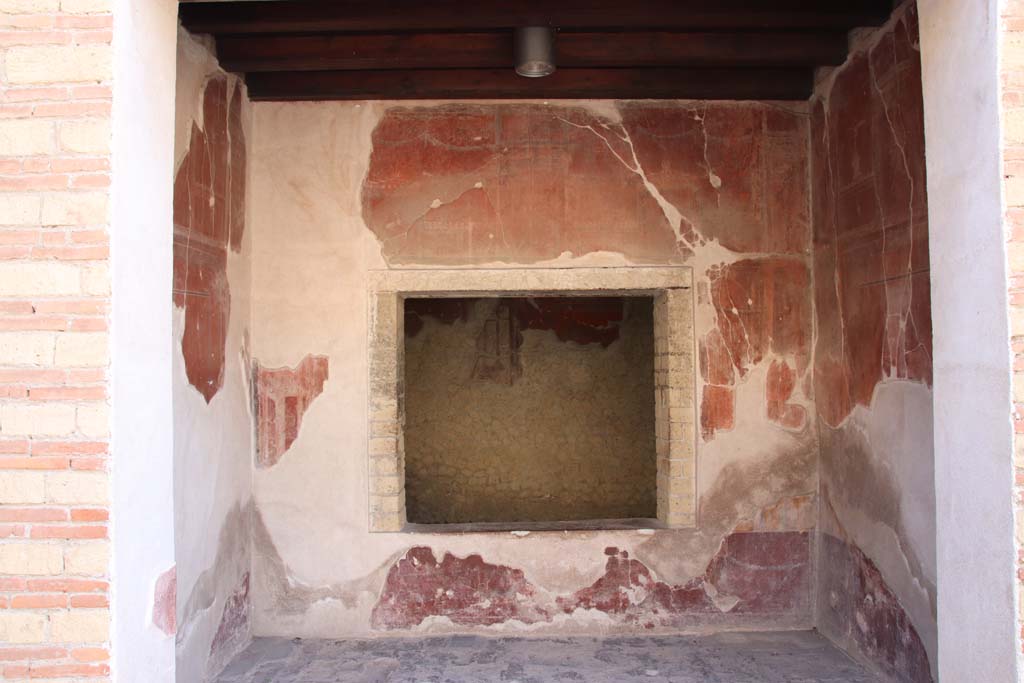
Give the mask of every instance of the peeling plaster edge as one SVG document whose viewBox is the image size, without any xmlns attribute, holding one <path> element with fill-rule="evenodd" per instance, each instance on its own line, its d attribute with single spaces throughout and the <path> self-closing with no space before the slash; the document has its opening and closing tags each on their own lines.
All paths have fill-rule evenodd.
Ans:
<svg viewBox="0 0 1024 683">
<path fill-rule="evenodd" d="M 862 33 L 851 32 L 848 36 L 849 50 L 845 61 L 840 65 L 833 67 L 826 67 L 820 68 L 816 71 L 814 89 L 808 101 L 812 103 L 817 100 L 828 100 L 834 85 L 838 77 L 855 59 L 877 47 L 888 34 L 895 30 L 912 8 L 916 9 L 918 0 L 903 0 L 901 4 L 895 8 L 887 21 L 880 26 L 870 28 Z"/>
</svg>

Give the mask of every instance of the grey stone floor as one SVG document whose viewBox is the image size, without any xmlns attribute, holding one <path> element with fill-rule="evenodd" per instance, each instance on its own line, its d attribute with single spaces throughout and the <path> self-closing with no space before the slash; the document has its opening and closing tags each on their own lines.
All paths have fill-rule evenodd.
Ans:
<svg viewBox="0 0 1024 683">
<path fill-rule="evenodd" d="M 880 681 L 814 632 L 788 632 L 784 633 L 731 633 L 709 636 L 513 639 L 492 639 L 470 636 L 342 641 L 258 639 L 226 669 L 215 683 L 475 683 L 489 681 L 508 683 L 545 683 L 550 682 L 619 683 L 632 681 L 648 683 L 876 683 Z"/>
</svg>

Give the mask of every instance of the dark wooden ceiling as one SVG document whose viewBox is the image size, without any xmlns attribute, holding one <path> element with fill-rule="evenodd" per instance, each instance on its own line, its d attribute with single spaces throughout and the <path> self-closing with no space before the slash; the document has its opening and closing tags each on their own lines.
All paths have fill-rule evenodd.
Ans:
<svg viewBox="0 0 1024 683">
<path fill-rule="evenodd" d="M 810 96 L 816 67 L 841 64 L 847 54 L 847 34 L 852 28 L 881 25 L 892 11 L 891 0 L 496 0 L 181 0 L 180 18 L 189 31 L 214 35 L 221 64 L 228 70 L 244 74 L 253 100 L 567 98 L 639 98 L 794 100 Z M 522 78 L 513 71 L 512 29 L 533 24 L 557 27 L 557 72 L 547 78 Z"/>
</svg>

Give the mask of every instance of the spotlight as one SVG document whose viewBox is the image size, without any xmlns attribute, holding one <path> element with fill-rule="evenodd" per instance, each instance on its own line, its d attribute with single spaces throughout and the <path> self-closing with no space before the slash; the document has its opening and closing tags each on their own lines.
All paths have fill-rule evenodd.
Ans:
<svg viewBox="0 0 1024 683">
<path fill-rule="evenodd" d="M 521 76 L 534 78 L 548 76 L 556 70 L 555 61 L 555 31 L 552 27 L 538 26 L 516 28 L 514 34 L 515 64 L 515 72 Z"/>
</svg>

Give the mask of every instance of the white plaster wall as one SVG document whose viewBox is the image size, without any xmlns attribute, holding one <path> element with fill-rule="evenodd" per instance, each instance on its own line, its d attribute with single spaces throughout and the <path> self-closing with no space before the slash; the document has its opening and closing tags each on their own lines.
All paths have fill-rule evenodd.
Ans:
<svg viewBox="0 0 1024 683">
<path fill-rule="evenodd" d="M 829 487 L 828 510 L 822 510 L 819 530 L 845 540 L 856 546 L 873 562 L 911 620 L 924 645 L 934 673 L 937 659 L 936 598 L 936 545 L 932 390 L 925 384 L 903 380 L 885 380 L 876 385 L 870 406 L 858 406 L 835 430 L 820 420 L 822 452 L 819 477 Z M 819 595 L 819 611 L 829 611 L 827 596 Z M 845 643 L 856 657 L 862 657 L 854 643 Z M 841 638 L 820 624 L 827 636 Z"/>
<path fill-rule="evenodd" d="M 920 0 L 928 180 L 934 345 L 934 382 L 937 542 L 939 676 L 942 681 L 1016 681 L 1019 657 L 1013 524 L 1012 411 L 1005 236 L 1002 224 L 1002 195 L 998 23 L 1000 1 Z"/>
<path fill-rule="evenodd" d="M 174 641 L 152 625 L 151 612 L 156 578 L 174 563 L 171 339 L 172 188 L 173 182 L 175 49 L 177 34 L 177 3 L 173 0 L 115 0 L 113 109 L 111 266 L 113 303 L 111 332 L 112 422 L 112 679 L 122 683 L 133 681 L 168 683 L 175 678 Z"/>
<path fill-rule="evenodd" d="M 206 680 L 222 668 L 239 648 L 210 652 L 226 604 L 250 568 L 251 531 L 249 524 L 254 430 L 249 386 L 250 372 L 247 346 L 250 326 L 250 281 L 251 231 L 245 231 L 240 254 L 228 249 L 228 280 L 230 287 L 230 312 L 227 336 L 223 385 L 209 403 L 188 381 L 181 344 L 185 321 L 184 309 L 175 308 L 173 318 L 175 549 L 177 572 L 177 680 L 181 683 L 195 683 Z M 208 77 L 221 71 L 207 45 L 181 30 L 178 54 L 175 166 L 180 164 L 186 153 L 193 119 L 202 127 L 202 94 Z M 243 124 L 248 138 L 250 130 L 248 101 L 243 97 Z M 245 632 L 231 644 L 245 645 L 249 636 Z"/>
<path fill-rule="evenodd" d="M 329 356 L 329 379 L 304 416 L 298 438 L 276 466 L 255 471 L 254 488 L 257 533 L 254 548 L 254 632 L 258 635 L 333 637 L 370 634 L 370 616 L 388 569 L 411 546 L 422 545 L 463 556 L 480 552 L 486 562 L 517 567 L 544 592 L 565 593 L 587 586 L 603 574 L 608 545 L 630 550 L 668 583 L 680 583 L 702 573 L 729 527 L 650 532 L 616 531 L 518 535 L 510 534 L 368 534 L 367 455 L 367 276 L 370 271 L 387 267 L 374 234 L 364 225 L 360 200 L 361 185 L 368 168 L 373 128 L 389 103 L 334 103 L 255 103 L 252 170 L 253 288 L 253 357 L 264 367 L 294 367 L 309 353 Z M 754 518 L 761 509 L 793 494 L 814 494 L 813 461 L 816 450 L 812 429 L 791 433 L 768 422 L 764 405 L 764 377 L 770 357 L 750 372 L 737 388 L 737 436 L 724 432 L 699 449 L 698 493 L 707 493 L 728 474 L 758 462 L 765 470 L 741 484 L 734 520 Z M 611 627 L 605 614 L 580 615 L 543 627 L 526 627 L 512 621 L 493 630 L 603 630 Z M 601 253 L 575 259 L 570 255 L 536 266 L 631 266 L 620 254 Z M 781 453 L 804 453 L 807 466 L 796 489 L 785 484 L 789 463 L 768 475 L 773 457 Z M 697 269 L 742 258 L 713 243 L 690 263 Z M 810 613 L 796 621 L 780 619 L 758 624 L 765 628 L 810 627 Z M 698 312 L 698 333 L 709 326 L 714 312 L 705 304 Z M 421 627 L 432 632 L 451 630 L 451 625 L 435 618 Z M 572 105 L 614 112 L 608 103 L 568 102 Z M 792 402 L 811 406 L 799 388 Z"/>
</svg>

